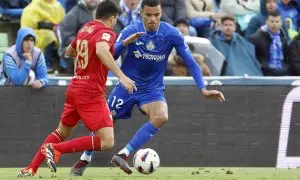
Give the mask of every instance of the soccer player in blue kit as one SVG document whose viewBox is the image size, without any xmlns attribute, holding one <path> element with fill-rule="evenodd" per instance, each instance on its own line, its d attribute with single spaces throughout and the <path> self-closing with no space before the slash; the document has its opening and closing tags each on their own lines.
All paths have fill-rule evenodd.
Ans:
<svg viewBox="0 0 300 180">
<path fill-rule="evenodd" d="M 126 27 L 120 34 L 115 45 L 114 59 L 117 59 L 122 52 L 126 51 L 125 58 L 121 68 L 124 73 L 136 83 L 137 90 L 131 94 L 124 89 L 121 84 L 117 84 L 111 93 L 108 102 L 109 107 L 112 113 L 113 119 L 126 119 L 130 118 L 132 109 L 135 104 L 149 117 L 149 121 L 147 122 L 139 129 L 131 140 L 122 150 L 112 157 L 112 163 L 128 174 L 132 173 L 127 161 L 130 154 L 138 149 L 148 142 L 168 120 L 168 107 L 164 95 L 164 91 L 165 87 L 163 82 L 164 74 L 166 68 L 168 57 L 174 47 L 188 68 L 202 94 L 207 98 L 216 99 L 222 101 L 226 100 L 221 92 L 214 90 L 206 90 L 202 76 L 202 72 L 199 66 L 192 56 L 190 51 L 181 34 L 176 28 L 169 24 L 160 21 L 162 10 L 160 0 L 143 0 L 141 7 L 141 13 L 143 21 Z M 78 176 L 82 175 L 87 166 L 91 162 L 92 151 L 86 151 L 72 168 L 71 175 Z"/>
</svg>

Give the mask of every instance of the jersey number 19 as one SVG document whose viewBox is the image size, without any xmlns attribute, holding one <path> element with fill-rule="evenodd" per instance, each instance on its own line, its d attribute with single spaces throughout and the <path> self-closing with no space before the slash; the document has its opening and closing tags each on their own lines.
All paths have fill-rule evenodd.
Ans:
<svg viewBox="0 0 300 180">
<path fill-rule="evenodd" d="M 88 63 L 88 41 L 86 40 L 77 40 L 76 45 L 76 49 L 77 55 L 75 63 L 75 70 L 76 68 L 77 67 L 83 69 L 85 69 L 87 67 Z"/>
</svg>

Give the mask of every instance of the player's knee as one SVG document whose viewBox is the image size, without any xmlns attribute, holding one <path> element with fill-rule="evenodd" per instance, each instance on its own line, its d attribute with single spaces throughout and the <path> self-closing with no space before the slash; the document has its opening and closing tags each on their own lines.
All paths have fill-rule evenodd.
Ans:
<svg viewBox="0 0 300 180">
<path fill-rule="evenodd" d="M 155 122 L 156 122 L 162 125 L 166 123 L 168 121 L 168 117 L 167 114 L 163 113 L 159 113 L 161 114 L 158 114 L 153 117 Z"/>
<path fill-rule="evenodd" d="M 102 150 L 110 149 L 114 147 L 115 142 L 113 137 L 108 137 L 110 138 L 106 138 L 101 141 L 101 145 L 102 149 L 101 147 Z"/>
</svg>

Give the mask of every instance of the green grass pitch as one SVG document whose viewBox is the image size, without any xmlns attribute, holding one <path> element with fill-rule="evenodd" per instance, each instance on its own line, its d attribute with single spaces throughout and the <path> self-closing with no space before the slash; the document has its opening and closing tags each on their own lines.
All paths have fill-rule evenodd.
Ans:
<svg viewBox="0 0 300 180">
<path fill-rule="evenodd" d="M 38 179 L 43 180 L 47 179 L 60 180 L 68 180 L 72 179 L 77 180 L 174 180 L 215 180 L 300 180 L 300 169 L 286 169 L 264 168 L 226 168 L 228 167 L 220 168 L 172 168 L 160 167 L 154 174 L 150 175 L 144 175 L 140 174 L 135 170 L 132 175 L 127 175 L 122 172 L 116 168 L 91 168 L 93 167 L 87 169 L 83 177 L 69 177 L 70 168 L 58 168 L 58 172 L 54 175 L 49 169 L 45 168 L 41 168 L 38 172 L 32 179 L 36 180 Z M 0 168 L 0 180 L 6 180 L 21 179 L 15 177 L 20 168 Z"/>
</svg>

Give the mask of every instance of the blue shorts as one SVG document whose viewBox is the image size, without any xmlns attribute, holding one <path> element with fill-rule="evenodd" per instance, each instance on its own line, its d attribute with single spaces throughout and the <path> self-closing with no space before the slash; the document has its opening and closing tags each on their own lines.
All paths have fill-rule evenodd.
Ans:
<svg viewBox="0 0 300 180">
<path fill-rule="evenodd" d="M 164 90 L 162 89 L 142 90 L 138 90 L 135 92 L 131 94 L 126 91 L 122 85 L 118 84 L 112 91 L 109 97 L 108 101 L 108 105 L 113 117 L 113 119 L 127 119 L 131 117 L 131 113 L 134 105 L 136 104 L 139 108 L 140 110 L 142 105 L 150 103 L 156 101 L 166 101 L 164 95 Z"/>
</svg>

